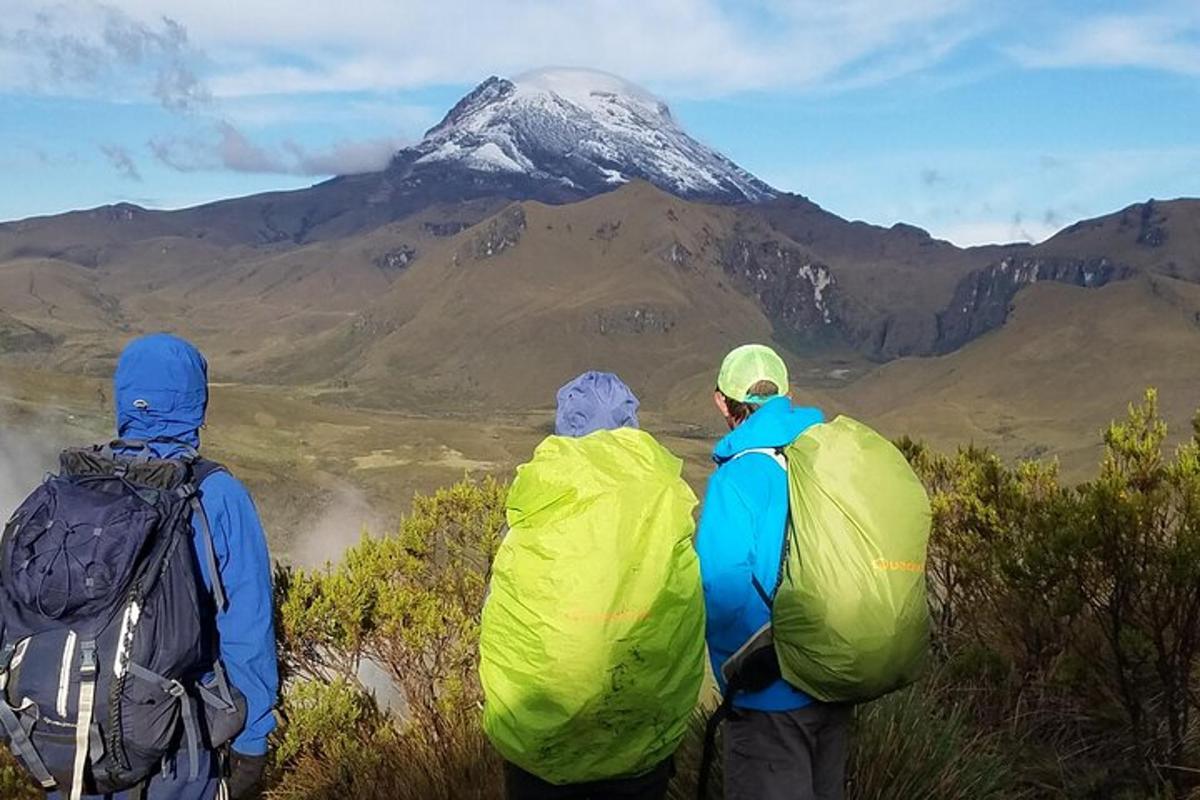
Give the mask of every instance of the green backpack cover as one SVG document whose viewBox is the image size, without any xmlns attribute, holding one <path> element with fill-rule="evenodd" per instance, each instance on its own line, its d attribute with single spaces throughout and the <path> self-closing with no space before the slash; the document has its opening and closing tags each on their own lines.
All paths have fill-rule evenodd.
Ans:
<svg viewBox="0 0 1200 800">
<path fill-rule="evenodd" d="M 671 755 L 684 736 L 704 678 L 704 608 L 698 562 L 692 543 L 696 497 L 681 477 L 682 462 L 643 431 L 623 429 L 595 433 L 583 438 L 550 437 L 538 447 L 531 462 L 519 468 L 507 501 L 508 533 L 497 554 L 482 620 L 480 673 L 485 694 L 484 729 L 503 758 L 551 783 L 563 784 L 643 774 Z"/>
<path fill-rule="evenodd" d="M 782 675 L 789 683 L 825 702 L 867 702 L 911 683 L 921 674 L 928 649 L 930 624 L 926 595 L 925 562 L 932 515 L 926 491 L 900 450 L 862 423 L 840 416 L 831 423 L 813 426 L 784 450 L 789 476 L 790 522 L 780 582 L 773 604 L 773 635 Z"/>
</svg>

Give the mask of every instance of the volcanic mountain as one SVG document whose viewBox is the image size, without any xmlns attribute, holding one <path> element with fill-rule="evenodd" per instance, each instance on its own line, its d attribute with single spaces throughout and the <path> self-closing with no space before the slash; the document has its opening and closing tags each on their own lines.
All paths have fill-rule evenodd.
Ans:
<svg viewBox="0 0 1200 800">
<path fill-rule="evenodd" d="M 92 258 L 89 246 L 107 241 L 114 232 L 107 222 L 125 222 L 119 237 L 185 236 L 230 245 L 298 244 L 343 237 L 404 218 L 436 204 L 458 204 L 482 198 L 567 203 L 610 191 L 638 178 L 685 199 L 726 204 L 767 201 L 780 194 L 720 154 L 689 136 L 674 120 L 667 105 L 642 88 L 602 72 L 562 69 L 532 72 L 512 80 L 491 76 L 466 96 L 418 144 L 397 152 L 388 168 L 376 173 L 337 177 L 306 189 L 238 198 L 174 212 L 153 212 L 126 204 L 99 211 L 98 225 L 82 221 L 64 239 L 56 225 L 63 217 L 21 223 L 23 238 L 34 253 Z M 463 225 L 479 221 L 481 212 L 474 210 L 453 222 Z M 496 212 L 502 204 L 483 206 Z M 13 226 L 0 226 L 1 235 Z"/>
</svg>

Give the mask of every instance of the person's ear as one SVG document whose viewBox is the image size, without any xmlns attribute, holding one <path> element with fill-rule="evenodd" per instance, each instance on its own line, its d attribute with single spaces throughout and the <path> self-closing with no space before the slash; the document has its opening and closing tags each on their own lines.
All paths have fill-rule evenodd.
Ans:
<svg viewBox="0 0 1200 800">
<path fill-rule="evenodd" d="M 734 427 L 734 420 L 729 408 L 727 399 L 723 393 L 718 390 L 714 392 L 714 402 L 719 412 L 731 429 Z"/>
</svg>

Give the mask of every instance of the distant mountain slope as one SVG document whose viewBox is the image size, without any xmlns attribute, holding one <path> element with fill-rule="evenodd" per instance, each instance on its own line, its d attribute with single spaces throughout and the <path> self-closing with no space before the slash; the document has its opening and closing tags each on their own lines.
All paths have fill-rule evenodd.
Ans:
<svg viewBox="0 0 1200 800">
<path fill-rule="evenodd" d="M 565 378 L 587 368 L 613 369 L 637 384 L 648 403 L 660 402 L 675 383 L 708 368 L 712 355 L 732 340 L 772 338 L 772 325 L 755 301 L 735 289 L 721 270 L 703 254 L 714 233 L 731 226 L 733 209 L 687 203 L 641 182 L 584 202 L 559 207 L 533 202 L 513 204 L 494 217 L 446 242 L 448 246 L 402 272 L 387 291 L 368 307 L 298 348 L 277 350 L 253 371 L 280 380 L 343 388 L 348 402 L 426 408 L 525 408 L 543 405 Z"/>
<path fill-rule="evenodd" d="M 909 434 L 926 438 L 939 447 L 956 447 L 970 441 L 996 448 L 1007 457 L 1032 457 L 1052 453 L 1061 457 L 1065 468 L 1079 477 L 1093 470 L 1103 428 L 1148 387 L 1156 387 L 1176 440 L 1190 434 L 1190 419 L 1200 405 L 1200 374 L 1190 367 L 1200 349 L 1200 286 L 1167 277 L 1143 276 L 1095 290 L 1057 284 L 1041 284 L 1021 294 L 1010 323 L 950 355 L 934 358 L 908 358 L 894 361 L 835 394 L 836 401 L 851 412 L 874 421 L 893 435 Z"/>
<path fill-rule="evenodd" d="M 800 198 L 724 206 L 688 202 L 639 180 L 615 191 L 572 204 L 510 203 L 498 198 L 437 205 L 363 233 L 299 246 L 220 246 L 211 240 L 174 236 L 105 244 L 92 267 L 59 257 L 0 260 L 1 307 L 14 334 L 0 343 L 13 357 L 74 370 L 104 371 L 124 339 L 137 330 L 176 329 L 193 336 L 212 352 L 224 376 L 307 386 L 375 405 L 419 406 L 436 397 L 455 405 L 523 406 L 551 390 L 564 372 L 601 362 L 643 378 L 650 398 L 663 398 L 732 339 L 778 339 L 801 357 L 852 377 L 865 371 L 864 357 L 876 361 L 951 352 L 1004 324 L 1021 290 L 1038 283 L 1058 282 L 1092 289 L 1142 276 L 1162 275 L 1166 264 L 1184 264 L 1194 202 L 1154 203 L 1164 216 L 1162 245 L 1128 244 L 1124 262 L 1093 254 L 1103 244 L 1080 243 L 1077 253 L 1057 238 L 1043 245 L 958 249 L 911 227 L 880 228 L 847 222 Z M 105 229 L 86 213 L 71 217 L 71 223 Z"/>
</svg>

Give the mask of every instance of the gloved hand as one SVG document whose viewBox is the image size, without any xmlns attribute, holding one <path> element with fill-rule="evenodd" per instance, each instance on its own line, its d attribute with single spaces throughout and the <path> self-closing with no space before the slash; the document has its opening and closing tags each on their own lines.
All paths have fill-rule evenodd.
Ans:
<svg viewBox="0 0 1200 800">
<path fill-rule="evenodd" d="M 229 750 L 229 776 L 227 780 L 228 795 L 231 800 L 249 800 L 258 797 L 267 759 L 266 755 L 258 756 L 251 756 L 239 753 L 235 750 Z"/>
</svg>

